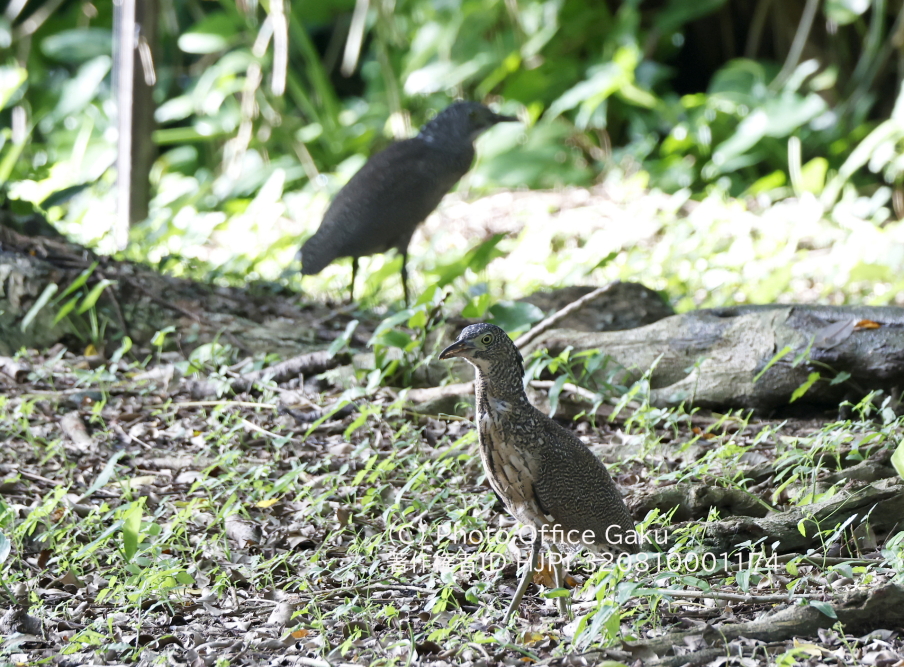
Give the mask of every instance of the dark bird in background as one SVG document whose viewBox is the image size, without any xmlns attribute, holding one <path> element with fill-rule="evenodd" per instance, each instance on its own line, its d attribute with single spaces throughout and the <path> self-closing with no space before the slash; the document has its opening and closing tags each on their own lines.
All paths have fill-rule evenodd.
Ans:
<svg viewBox="0 0 904 667">
<path fill-rule="evenodd" d="M 424 126 L 417 136 L 394 144 L 370 158 L 339 192 L 329 207 L 317 232 L 302 245 L 301 254 L 303 275 L 317 274 L 337 258 L 352 257 L 352 277 L 349 297 L 354 300 L 354 285 L 359 257 L 382 253 L 394 247 L 402 256 L 401 276 L 406 305 L 408 301 L 407 270 L 406 266 L 409 242 L 416 228 L 437 206 L 443 197 L 470 168 L 475 154 L 473 142 L 483 132 L 497 123 L 517 121 L 516 117 L 497 114 L 482 104 L 471 102 L 455 102 Z"/>
<path fill-rule="evenodd" d="M 494 325 L 482 323 L 465 327 L 458 340 L 440 354 L 440 359 L 463 358 L 476 368 L 476 416 L 480 456 L 489 482 L 511 515 L 523 524 L 534 529 L 531 558 L 505 615 L 505 623 L 517 608 L 536 568 L 543 539 L 547 540 L 554 555 L 556 586 L 562 588 L 564 579 L 558 545 L 572 551 L 584 547 L 595 553 L 637 553 L 639 537 L 622 497 L 604 465 L 577 436 L 531 405 L 524 391 L 522 356 L 505 331 Z M 559 598 L 564 612 L 565 598 Z"/>
</svg>

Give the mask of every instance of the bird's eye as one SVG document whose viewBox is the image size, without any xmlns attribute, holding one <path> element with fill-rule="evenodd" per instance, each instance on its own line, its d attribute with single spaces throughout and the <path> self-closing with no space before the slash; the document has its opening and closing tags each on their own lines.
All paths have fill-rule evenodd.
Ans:
<svg viewBox="0 0 904 667">
<path fill-rule="evenodd" d="M 491 334 L 487 334 L 483 336 L 481 340 L 483 344 L 488 345 L 493 341 L 493 337 Z"/>
</svg>

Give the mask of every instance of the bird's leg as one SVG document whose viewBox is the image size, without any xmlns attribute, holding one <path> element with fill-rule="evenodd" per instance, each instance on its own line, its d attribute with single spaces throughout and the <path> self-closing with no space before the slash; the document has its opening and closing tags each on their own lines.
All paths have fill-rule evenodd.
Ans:
<svg viewBox="0 0 904 667">
<path fill-rule="evenodd" d="M 358 257 L 352 257 L 352 275 L 350 287 L 350 303 L 354 303 L 354 294 L 355 282 L 358 269 Z"/>
<path fill-rule="evenodd" d="M 566 588 L 564 576 L 563 556 L 555 544 L 550 544 L 549 549 L 552 555 L 554 570 L 554 579 L 556 588 L 561 589 Z M 571 619 L 570 604 L 570 595 L 568 596 L 562 596 L 557 599 L 558 606 L 561 614 L 570 620 Z"/>
<path fill-rule="evenodd" d="M 407 282 L 408 277 L 407 270 L 407 263 L 408 251 L 407 253 L 407 246 L 402 252 L 402 258 L 401 277 L 403 289 L 405 307 L 409 307 L 409 296 Z"/>
<path fill-rule="evenodd" d="M 514 612 L 516 611 L 536 569 L 542 544 L 541 532 L 536 530 L 535 538 L 532 544 L 531 553 L 529 561 L 524 569 L 521 580 L 512 600 L 504 616 L 503 623 L 507 624 Z"/>
</svg>

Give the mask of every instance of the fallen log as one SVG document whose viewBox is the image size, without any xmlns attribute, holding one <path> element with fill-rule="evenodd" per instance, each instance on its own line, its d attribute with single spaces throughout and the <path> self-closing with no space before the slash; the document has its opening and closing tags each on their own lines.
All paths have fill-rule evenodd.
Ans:
<svg viewBox="0 0 904 667">
<path fill-rule="evenodd" d="M 585 333 L 559 329 L 547 332 L 526 346 L 525 353 L 544 348 L 554 357 L 570 346 L 574 353 L 598 349 L 610 356 L 619 369 L 615 381 L 629 385 L 649 370 L 650 402 L 657 407 L 673 407 L 681 404 L 712 409 L 745 408 L 766 412 L 787 404 L 802 390 L 801 404 L 835 406 L 845 399 L 858 400 L 871 391 L 880 390 L 896 393 L 904 386 L 904 307 L 845 307 L 772 305 L 701 310 L 668 317 L 645 327 L 615 332 Z"/>
</svg>

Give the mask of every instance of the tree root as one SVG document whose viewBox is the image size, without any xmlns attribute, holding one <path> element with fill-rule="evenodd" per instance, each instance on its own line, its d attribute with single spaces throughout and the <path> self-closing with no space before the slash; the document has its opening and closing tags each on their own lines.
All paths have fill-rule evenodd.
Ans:
<svg viewBox="0 0 904 667">
<path fill-rule="evenodd" d="M 656 488 L 648 492 L 634 495 L 629 501 L 629 509 L 633 516 L 642 518 L 651 510 L 657 509 L 662 513 L 666 513 L 677 507 L 672 519 L 676 521 L 684 521 L 705 519 L 713 507 L 724 517 L 732 516 L 765 517 L 769 511 L 769 507 L 755 496 L 738 489 L 718 487 L 702 484 L 678 484 L 671 486 Z"/>
<path fill-rule="evenodd" d="M 732 552 L 738 544 L 749 541 L 753 543 L 764 541 L 767 548 L 778 542 L 777 552 L 804 551 L 820 539 L 828 540 L 838 526 L 847 522 L 853 528 L 868 522 L 869 528 L 877 534 L 890 533 L 904 525 L 904 481 L 896 478 L 888 478 L 863 487 L 855 491 L 836 495 L 825 501 L 758 518 L 752 517 L 737 517 L 705 524 L 704 548 L 718 554 Z"/>
<path fill-rule="evenodd" d="M 656 666 L 694 664 L 702 664 L 700 658 L 707 656 L 703 661 L 712 659 L 713 651 L 719 651 L 718 655 L 727 655 L 731 651 L 730 642 L 741 637 L 768 642 L 782 641 L 795 636 L 815 636 L 818 630 L 832 627 L 837 622 L 842 622 L 846 632 L 857 634 L 879 629 L 897 628 L 904 625 L 904 586 L 897 584 L 887 584 L 871 590 L 857 589 L 830 606 L 837 618 L 833 618 L 811 605 L 786 607 L 750 622 L 727 624 L 716 627 L 708 626 L 702 632 L 694 631 L 670 633 L 655 639 L 625 643 L 625 648 L 636 658 L 644 660 L 646 665 Z M 710 647 L 700 651 L 678 656 L 665 657 L 678 646 L 687 645 L 687 640 L 700 637 Z M 654 654 L 659 660 L 648 661 Z"/>
</svg>

